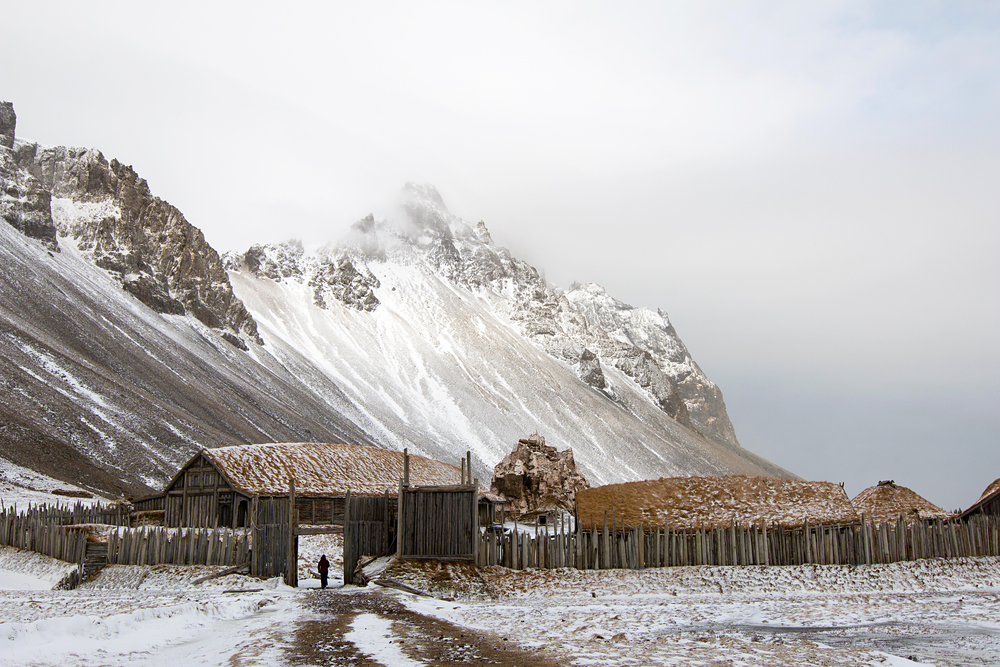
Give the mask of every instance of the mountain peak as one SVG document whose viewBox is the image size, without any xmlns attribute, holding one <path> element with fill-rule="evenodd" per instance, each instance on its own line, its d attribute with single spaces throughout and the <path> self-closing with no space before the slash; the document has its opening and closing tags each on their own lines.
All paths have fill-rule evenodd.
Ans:
<svg viewBox="0 0 1000 667">
<path fill-rule="evenodd" d="M 408 181 L 404 184 L 401 194 L 401 200 L 404 205 L 411 202 L 418 202 L 432 205 L 447 214 L 448 210 L 440 194 L 434 185 L 430 184 L 420 184 Z"/>
</svg>

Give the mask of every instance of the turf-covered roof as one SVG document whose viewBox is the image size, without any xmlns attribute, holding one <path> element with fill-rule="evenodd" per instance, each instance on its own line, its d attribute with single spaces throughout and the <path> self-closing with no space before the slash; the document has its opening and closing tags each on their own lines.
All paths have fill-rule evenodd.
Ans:
<svg viewBox="0 0 1000 667">
<path fill-rule="evenodd" d="M 249 495 L 278 496 L 287 494 L 289 476 L 295 477 L 296 496 L 335 497 L 345 495 L 349 489 L 353 495 L 382 495 L 386 490 L 395 493 L 403 473 L 403 453 L 374 447 L 336 443 L 274 443 L 231 446 L 203 450 L 203 455 L 214 463 L 235 489 Z M 461 468 L 411 453 L 410 458 L 410 486 L 433 486 L 456 485 L 461 481 Z"/>
<path fill-rule="evenodd" d="M 908 523 L 913 523 L 921 519 L 951 519 L 954 515 L 933 504 L 906 487 L 900 486 L 889 480 L 865 489 L 850 501 L 856 510 L 872 523 L 895 522 L 902 516 Z"/>
<path fill-rule="evenodd" d="M 730 475 L 714 477 L 676 477 L 609 485 L 578 491 L 576 495 L 578 515 L 584 526 L 589 527 L 592 514 L 598 526 L 602 526 L 606 509 L 610 520 L 612 507 L 617 520 L 632 526 L 642 523 L 647 527 L 668 527 L 675 530 L 727 526 L 733 521 L 742 526 L 757 525 L 796 527 L 805 523 L 830 525 L 856 523 L 860 518 L 840 485 L 828 482 L 812 482 L 773 478 Z"/>
<path fill-rule="evenodd" d="M 978 501 L 975 503 L 961 515 L 963 518 L 980 510 L 981 506 L 991 501 L 1000 496 L 1000 478 L 999 478 L 989 485 L 980 497 Z"/>
</svg>

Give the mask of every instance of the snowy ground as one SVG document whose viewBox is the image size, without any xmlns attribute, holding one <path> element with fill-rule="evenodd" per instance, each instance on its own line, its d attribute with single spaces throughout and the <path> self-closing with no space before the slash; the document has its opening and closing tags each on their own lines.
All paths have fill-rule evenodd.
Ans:
<svg viewBox="0 0 1000 667">
<path fill-rule="evenodd" d="M 40 590 L 47 584 L 50 589 L 69 565 L 34 553 L 4 547 L 0 549 L 0 585 L 8 590 L 0 590 L 0 666 L 93 665 L 254 665 L 283 664 L 284 634 L 290 632 L 300 613 L 295 599 L 299 593 L 273 580 L 263 582 L 236 574 L 195 585 L 190 582 L 220 568 L 157 566 L 108 566 L 92 581 L 73 591 Z"/>
<path fill-rule="evenodd" d="M 488 630 L 544 651 L 566 665 L 893 665 L 1000 665 L 1000 558 L 981 558 L 956 561 L 933 560 L 884 566 L 700 567 L 601 572 L 572 570 L 512 572 L 498 567 L 475 573 L 459 567 L 403 568 L 388 572 L 414 586 L 439 593 L 458 591 L 455 603 L 404 595 L 408 607 L 467 627 Z"/>
<path fill-rule="evenodd" d="M 487 663 L 503 665 L 994 665 L 1000 664 L 1000 558 L 937 560 L 886 566 L 718 567 L 673 568 L 641 571 L 513 571 L 455 565 L 395 563 L 383 574 L 438 596 L 420 597 L 376 586 L 337 588 L 326 592 L 288 589 L 276 581 L 233 575 L 195 585 L 191 581 L 219 568 L 110 566 L 78 591 L 48 591 L 72 566 L 32 553 L 0 547 L 0 595 L 0 665 L 383 665 L 390 667 Z M 340 556 L 336 538 L 309 539 L 301 564 L 310 569 L 314 551 Z"/>
<path fill-rule="evenodd" d="M 13 507 L 22 508 L 43 504 L 51 506 L 72 507 L 79 502 L 85 505 L 93 505 L 99 502 L 108 503 L 107 499 L 98 497 L 86 498 L 69 497 L 52 493 L 56 489 L 75 491 L 84 491 L 79 487 L 63 482 L 0 459 L 0 506 L 7 508 Z"/>
</svg>

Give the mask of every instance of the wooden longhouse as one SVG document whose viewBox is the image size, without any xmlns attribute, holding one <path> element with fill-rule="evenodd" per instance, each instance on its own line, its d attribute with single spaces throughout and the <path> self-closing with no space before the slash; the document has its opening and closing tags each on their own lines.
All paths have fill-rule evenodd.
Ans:
<svg viewBox="0 0 1000 667">
<path fill-rule="evenodd" d="M 189 460 L 167 485 L 163 493 L 136 501 L 137 511 L 164 511 L 164 525 L 172 527 L 247 527 L 253 498 L 287 498 L 290 476 L 295 481 L 295 502 L 299 523 L 310 525 L 343 525 L 344 500 L 348 492 L 353 496 L 390 496 L 394 503 L 400 480 L 404 474 L 404 453 L 372 447 L 334 443 L 277 443 L 230 446 L 203 450 Z M 416 455 L 409 455 L 409 483 L 413 486 L 448 486 L 462 483 L 463 470 L 458 467 Z M 495 498 L 480 493 L 480 514 L 492 515 Z"/>
<path fill-rule="evenodd" d="M 976 503 L 960 515 L 959 519 L 966 520 L 977 515 L 981 515 L 1000 516 L 1000 478 L 991 483 L 987 488 Z"/>
<path fill-rule="evenodd" d="M 577 513 L 585 530 L 602 525 L 606 519 L 632 526 L 643 525 L 646 529 L 696 530 L 700 528 L 728 527 L 733 524 L 746 527 L 763 525 L 796 528 L 805 525 L 848 525 L 858 523 L 861 519 L 841 486 L 833 483 L 735 475 L 710 477 L 676 477 L 608 485 L 581 490 L 576 493 Z"/>
</svg>

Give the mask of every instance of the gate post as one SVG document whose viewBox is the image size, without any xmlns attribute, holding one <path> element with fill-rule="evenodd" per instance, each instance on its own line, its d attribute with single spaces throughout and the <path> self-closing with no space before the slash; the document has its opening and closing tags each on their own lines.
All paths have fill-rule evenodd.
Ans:
<svg viewBox="0 0 1000 667">
<path fill-rule="evenodd" d="M 343 581 L 344 585 L 353 584 L 353 575 L 356 562 L 353 555 L 353 536 L 351 532 L 351 519 L 350 515 L 351 499 L 351 491 L 348 489 L 345 497 L 343 527 L 343 533 L 344 537 L 343 544 Z"/>
<path fill-rule="evenodd" d="M 250 510 L 250 535 L 252 536 L 251 551 L 251 576 L 261 576 L 261 556 L 263 552 L 263 547 L 264 539 L 258 528 L 258 522 L 259 496 L 255 493 L 252 498 Z"/>
<path fill-rule="evenodd" d="M 473 557 L 473 563 L 478 564 L 480 541 L 478 502 L 478 478 L 472 478 L 471 482 L 472 486 L 471 495 L 471 501 L 473 517 L 472 553 Z"/>
<path fill-rule="evenodd" d="M 286 568 L 285 583 L 292 587 L 297 587 L 298 583 L 297 568 L 297 539 L 296 532 L 297 526 L 295 502 L 295 487 L 294 478 L 289 476 L 289 503 L 288 526 L 288 538 L 286 558 Z"/>
</svg>

